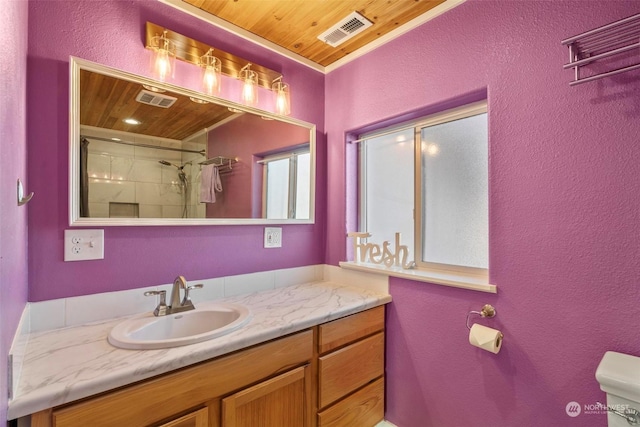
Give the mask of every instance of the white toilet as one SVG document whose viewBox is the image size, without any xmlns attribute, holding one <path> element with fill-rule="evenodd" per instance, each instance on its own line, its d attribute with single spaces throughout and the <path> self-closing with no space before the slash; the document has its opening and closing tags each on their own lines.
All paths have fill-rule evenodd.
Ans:
<svg viewBox="0 0 640 427">
<path fill-rule="evenodd" d="M 640 425 L 640 357 L 609 351 L 605 353 L 596 371 L 596 378 L 600 384 L 600 388 L 607 393 L 608 421 L 608 427 L 627 427 L 631 425 Z M 617 414 L 611 411 L 619 412 Z"/>
</svg>

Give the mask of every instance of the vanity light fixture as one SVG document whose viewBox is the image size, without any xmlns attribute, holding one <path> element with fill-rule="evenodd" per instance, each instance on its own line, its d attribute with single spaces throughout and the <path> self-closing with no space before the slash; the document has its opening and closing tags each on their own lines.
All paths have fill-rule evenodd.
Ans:
<svg viewBox="0 0 640 427">
<path fill-rule="evenodd" d="M 258 101 L 258 74 L 249 67 L 253 64 L 249 63 L 240 70 L 238 77 L 243 83 L 242 89 L 241 98 L 242 103 L 249 106 L 253 106 L 257 105 Z"/>
<path fill-rule="evenodd" d="M 220 92 L 221 80 L 222 75 L 241 80 L 242 86 L 240 97 L 241 102 L 248 106 L 258 106 L 258 86 L 274 92 L 275 101 L 275 112 L 280 115 L 290 115 L 290 107 L 289 86 L 282 81 L 282 75 L 277 72 L 253 63 L 227 52 L 216 49 L 213 56 L 214 48 L 208 45 L 152 23 L 146 22 L 146 32 L 145 47 L 153 51 L 152 60 L 152 72 L 156 79 L 163 81 L 174 76 L 175 68 L 174 60 L 178 59 L 200 67 L 202 71 L 202 91 L 209 95 L 217 96 Z"/>
<path fill-rule="evenodd" d="M 275 112 L 281 115 L 285 115 L 285 116 L 290 114 L 290 102 L 289 85 L 282 81 L 282 75 L 272 81 L 272 91 L 274 92 L 275 100 Z"/>
<path fill-rule="evenodd" d="M 153 74 L 156 79 L 163 82 L 175 76 L 175 69 L 176 47 L 174 42 L 167 37 L 167 30 L 164 30 L 162 35 L 156 35 L 151 38 L 149 46 L 153 53 L 151 56 L 151 69 Z"/>
<path fill-rule="evenodd" d="M 205 55 L 200 58 L 200 64 L 203 69 L 203 88 L 205 92 L 210 95 L 218 95 L 220 91 L 221 79 L 221 60 L 212 55 L 214 49 L 210 48 Z"/>
</svg>

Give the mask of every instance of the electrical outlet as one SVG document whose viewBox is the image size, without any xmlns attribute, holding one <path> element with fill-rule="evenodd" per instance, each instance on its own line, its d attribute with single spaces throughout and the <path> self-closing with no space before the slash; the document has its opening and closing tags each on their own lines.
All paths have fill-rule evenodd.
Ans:
<svg viewBox="0 0 640 427">
<path fill-rule="evenodd" d="M 70 229 L 72 230 L 65 230 L 64 249 L 64 261 L 75 261 L 99 259 L 104 259 L 104 230 Z"/>
<path fill-rule="evenodd" d="M 265 227 L 264 232 L 264 248 L 277 248 L 282 247 L 282 227 Z"/>
</svg>

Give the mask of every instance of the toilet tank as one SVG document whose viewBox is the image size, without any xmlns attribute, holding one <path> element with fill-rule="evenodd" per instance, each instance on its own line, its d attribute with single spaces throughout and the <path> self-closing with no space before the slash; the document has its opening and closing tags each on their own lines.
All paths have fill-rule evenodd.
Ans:
<svg viewBox="0 0 640 427">
<path fill-rule="evenodd" d="M 601 389 L 607 393 L 622 397 L 631 401 L 640 403 L 640 357 L 633 356 L 616 352 L 608 351 L 605 354 L 596 371 L 596 378 L 600 384 Z"/>
<path fill-rule="evenodd" d="M 600 384 L 600 389 L 607 393 L 607 405 L 612 408 L 626 407 L 635 409 L 640 411 L 640 357 L 633 356 L 616 352 L 608 351 L 603 357 L 596 371 L 596 378 Z M 608 413 L 608 427 L 629 426 L 625 419 L 610 412 Z"/>
</svg>

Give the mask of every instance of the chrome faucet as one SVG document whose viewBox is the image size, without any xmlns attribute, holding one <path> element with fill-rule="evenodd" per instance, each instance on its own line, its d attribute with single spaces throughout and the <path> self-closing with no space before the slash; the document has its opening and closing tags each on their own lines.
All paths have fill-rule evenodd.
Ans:
<svg viewBox="0 0 640 427">
<path fill-rule="evenodd" d="M 194 289 L 198 289 L 203 288 L 203 284 L 199 284 L 188 286 L 184 276 L 178 276 L 174 281 L 170 300 L 171 304 L 170 307 L 166 305 L 166 290 L 156 291 L 149 291 L 144 293 L 145 296 L 151 296 L 160 295 L 160 301 L 153 313 L 156 316 L 161 316 L 196 309 L 190 298 L 189 292 Z M 184 289 L 184 297 L 180 300 L 180 293 L 181 289 Z"/>
<path fill-rule="evenodd" d="M 183 289 L 186 291 L 187 285 L 184 276 L 177 276 L 173 284 L 171 296 L 170 300 L 172 309 L 181 307 L 180 294 L 180 290 Z M 193 309 L 193 304 L 191 304 L 191 309 Z M 186 310 L 181 310 L 184 311 Z"/>
</svg>

